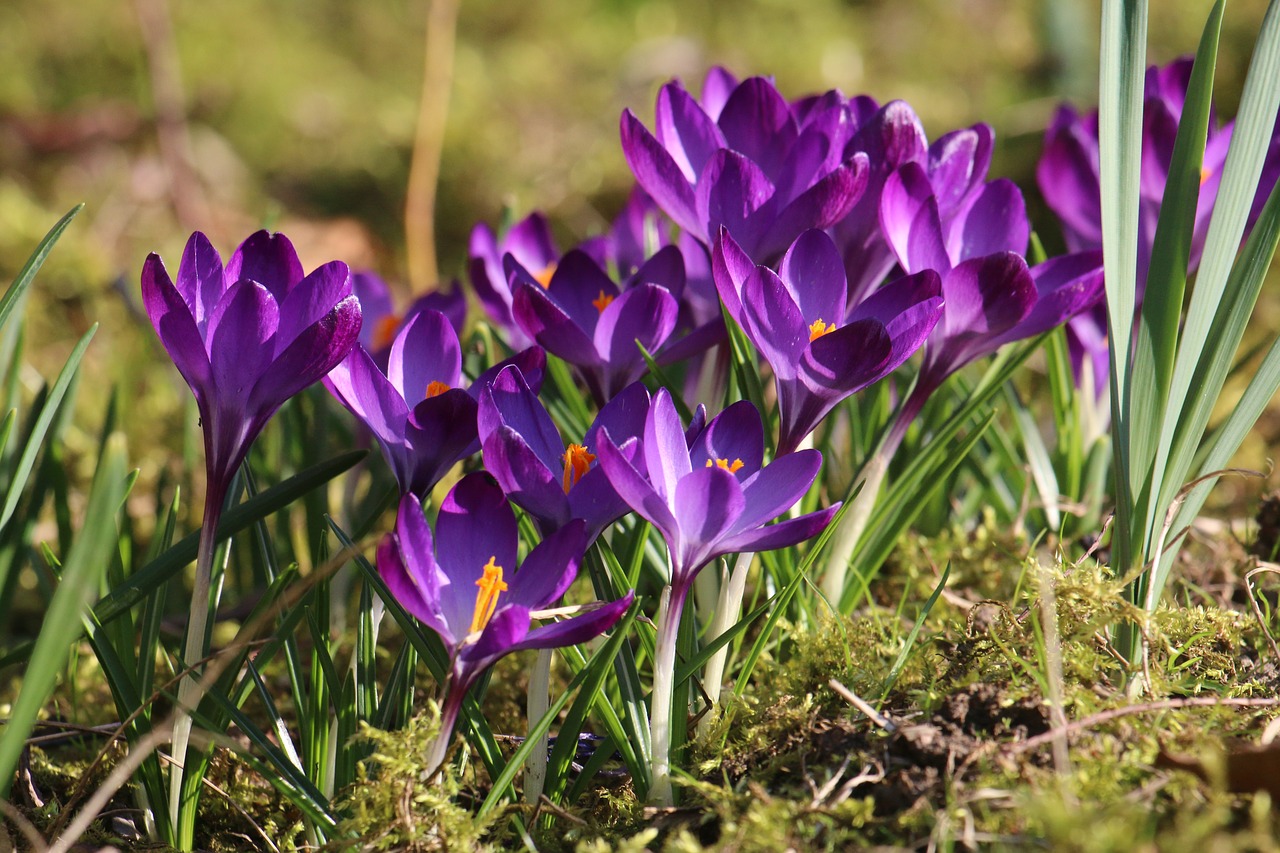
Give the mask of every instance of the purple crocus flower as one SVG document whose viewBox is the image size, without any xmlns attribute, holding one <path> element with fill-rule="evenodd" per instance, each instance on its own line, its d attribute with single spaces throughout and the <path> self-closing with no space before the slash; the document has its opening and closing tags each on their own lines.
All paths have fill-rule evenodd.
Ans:
<svg viewBox="0 0 1280 853">
<path fill-rule="evenodd" d="M 715 246 L 713 268 L 725 306 L 772 368 L 777 386 L 780 423 L 778 455 L 792 452 L 840 401 L 891 373 L 922 346 L 942 314 L 941 281 L 934 270 L 924 270 L 894 281 L 847 312 L 846 303 L 847 284 L 840 255 L 828 234 L 815 230 L 804 232 L 789 248 L 776 273 L 764 266 L 754 266 L 729 234 L 723 229 Z"/>
<path fill-rule="evenodd" d="M 516 367 L 507 367 L 480 394 L 477 422 L 486 466 L 513 502 L 528 511 L 538 522 L 543 533 L 558 529 L 575 517 L 585 520 L 588 542 L 593 541 L 604 527 L 629 511 L 626 503 L 619 497 L 596 462 L 600 430 L 604 429 L 632 455 L 643 429 L 650 402 L 648 391 L 641 383 L 632 383 L 607 402 L 579 442 L 572 441 L 566 446 L 550 416 Z"/>
<path fill-rule="evenodd" d="M 647 367 L 636 344 L 637 340 L 650 352 L 657 352 L 674 330 L 685 276 L 682 256 L 675 246 L 667 246 L 648 259 L 620 288 L 585 251 L 572 250 L 563 257 L 545 286 L 511 254 L 504 259 L 513 294 L 513 314 L 519 326 L 545 349 L 577 367 L 599 405 L 644 374 Z"/>
<path fill-rule="evenodd" d="M 759 413 L 749 401 L 738 401 L 716 416 L 690 443 L 669 392 L 661 388 L 655 395 L 646 418 L 640 456 L 632 460 L 605 430 L 599 437 L 599 463 L 622 499 L 661 531 L 670 551 L 672 589 L 685 593 L 698 571 L 717 557 L 731 553 L 771 550 L 797 544 L 821 531 L 840 505 L 773 524 L 767 524 L 795 504 L 809 489 L 821 466 L 821 453 L 811 449 L 794 452 L 763 467 L 763 428 Z"/>
<path fill-rule="evenodd" d="M 984 174 L 972 167 L 983 163 L 980 147 L 959 156 L 925 166 L 908 162 L 886 180 L 881 205 L 882 229 L 900 265 L 909 273 L 931 268 L 940 274 L 945 305 L 942 319 L 931 334 L 914 396 L 919 405 L 952 373 L 974 359 L 993 352 L 1004 343 L 1045 332 L 1094 304 L 1101 296 L 1102 276 L 1100 255 L 1090 253 L 1029 268 L 1021 255 L 1030 231 L 1020 190 L 1006 179 L 983 183 Z M 903 420 L 909 421 L 918 408 Z"/>
<path fill-rule="evenodd" d="M 1102 248 L 1098 126 L 1096 110 L 1083 116 L 1066 103 L 1059 107 L 1045 135 L 1043 152 L 1037 167 L 1037 183 L 1047 204 L 1059 218 L 1068 249 L 1076 251 Z M 1161 205 L 1170 168 L 1175 141 L 1193 65 L 1191 57 L 1184 57 L 1166 66 L 1150 66 L 1145 81 L 1139 199 L 1137 275 L 1138 299 L 1142 299 Z M 1188 273 L 1197 270 L 1233 132 L 1233 121 L 1219 127 L 1211 115 L 1201 165 L 1201 180 L 1188 261 Z M 1109 369 L 1105 304 L 1071 319 L 1068 328 L 1073 361 L 1078 378 L 1085 359 L 1092 363 L 1095 391 L 1104 393 Z M 1245 230 L 1251 228 L 1280 175 L 1280 123 L 1278 119 Z"/>
<path fill-rule="evenodd" d="M 439 635 L 450 657 L 450 673 L 444 691 L 440 734 L 425 763 L 428 776 L 441 766 L 465 693 L 481 674 L 503 656 L 524 649 L 546 649 L 586 642 L 612 627 L 632 603 L 633 593 L 568 619 L 533 628 L 533 619 L 560 599 L 575 578 L 586 543 L 583 521 L 573 520 L 541 542 L 518 564 L 519 537 L 515 516 L 500 487 L 485 473 L 472 473 L 457 483 L 441 504 L 434 537 L 417 498 L 410 494 L 401 498 L 395 531 L 381 540 L 376 567 L 398 603 Z"/>
<path fill-rule="evenodd" d="M 472 230 L 468 251 L 468 274 L 479 300 L 492 321 L 508 334 L 508 344 L 514 349 L 523 349 L 533 343 L 512 317 L 512 294 L 504 264 L 504 257 L 509 254 L 537 281 L 546 286 L 550 281 L 560 258 L 545 215 L 535 212 L 515 224 L 500 239 L 486 223 L 478 223 Z"/>
<path fill-rule="evenodd" d="M 144 305 L 159 337 L 196 398 L 205 440 L 209 503 L 220 507 L 226 488 L 252 442 L 271 416 L 287 399 L 321 378 L 349 353 L 361 330 L 361 314 L 346 264 L 334 260 L 305 276 L 292 243 L 283 235 L 260 231 L 245 239 L 224 267 L 220 256 L 202 232 L 193 233 L 186 246 L 174 284 L 158 254 L 148 255 L 141 274 Z"/>
<path fill-rule="evenodd" d="M 867 158 L 863 153 L 846 153 L 846 144 L 857 120 L 843 98 L 821 109 L 805 108 L 798 115 L 768 79 L 756 77 L 738 83 L 725 98 L 722 90 L 732 79 L 725 74 L 715 78 L 715 87 L 700 104 L 677 80 L 666 84 L 658 95 L 653 135 L 629 109 L 620 118 L 623 152 L 638 182 L 679 226 L 709 247 L 723 225 L 755 261 L 772 263 L 803 230 L 829 227 L 848 214 L 866 184 Z"/>
<path fill-rule="evenodd" d="M 684 604 L 697 572 L 723 554 L 771 550 L 794 545 L 819 533 L 830 521 L 840 504 L 773 524 L 768 523 L 792 507 L 812 485 L 821 465 L 821 453 L 811 449 L 788 454 L 763 467 L 763 428 L 758 410 L 745 400 L 727 407 L 690 441 L 667 390 L 658 390 L 647 415 L 640 454 L 633 461 L 605 430 L 599 437 L 599 462 L 620 497 L 661 532 L 668 547 L 670 574 L 658 617 L 651 710 L 652 779 L 650 800 L 662 806 L 671 804 L 669 754 L 676 639 Z"/>
<path fill-rule="evenodd" d="M 449 320 L 438 311 L 424 310 L 407 321 L 392 343 L 384 373 L 371 354 L 359 346 L 324 379 L 327 389 L 367 426 L 378 441 L 403 493 L 425 495 L 457 462 L 479 450 L 476 423 L 476 398 L 487 381 L 506 364 L 496 366 L 464 390 L 460 344 Z M 539 348 L 533 346 L 511 359 L 540 384 L 545 357 Z"/>
</svg>

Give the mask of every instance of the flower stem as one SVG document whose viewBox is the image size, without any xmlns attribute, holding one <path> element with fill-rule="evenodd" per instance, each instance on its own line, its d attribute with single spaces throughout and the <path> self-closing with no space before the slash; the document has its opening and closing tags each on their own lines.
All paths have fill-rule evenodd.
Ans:
<svg viewBox="0 0 1280 853">
<path fill-rule="evenodd" d="M 656 627 L 657 632 L 655 650 L 650 716 L 651 762 L 651 785 L 648 798 L 651 804 L 660 807 L 671 807 L 674 803 L 670 774 L 671 726 L 675 674 L 675 663 L 679 626 L 688 589 L 688 581 L 663 587 Z"/>
<path fill-rule="evenodd" d="M 540 649 L 531 671 L 527 699 L 527 724 L 531 729 L 549 710 L 549 697 L 550 689 L 549 680 L 553 654 L 551 649 Z M 524 778 L 524 795 L 526 802 L 537 804 L 542 794 L 546 778 L 548 737 L 544 733 L 526 763 Z"/>
<path fill-rule="evenodd" d="M 449 680 L 445 699 L 441 709 L 439 732 L 435 740 L 429 748 L 424 763 L 424 770 L 421 777 L 422 781 L 429 781 L 443 765 L 447 754 L 452 735 L 462 703 L 465 697 L 467 687 L 452 676 Z"/>
<path fill-rule="evenodd" d="M 189 827 L 194 830 L 194 814 L 183 820 L 183 783 L 192 723 L 190 712 L 198 703 L 201 695 L 199 662 L 207 655 L 206 637 L 210 607 L 211 582 L 217 542 L 217 527 L 221 517 L 226 487 L 211 478 L 207 493 L 182 662 L 190 671 L 179 684 L 171 748 L 172 768 L 170 774 L 170 819 L 174 834 L 174 844 L 181 849 L 190 849 L 192 840 L 183 841 Z M 187 808 L 195 809 L 199 791 L 197 787 Z"/>
<path fill-rule="evenodd" d="M 843 516 L 830 542 L 826 571 L 823 578 L 823 592 L 833 608 L 839 610 L 844 591 L 850 561 L 871 517 L 890 462 L 898 449 L 908 429 L 937 385 L 933 383 L 918 383 L 893 416 L 882 439 L 865 462 L 861 471 L 862 487 Z"/>
</svg>

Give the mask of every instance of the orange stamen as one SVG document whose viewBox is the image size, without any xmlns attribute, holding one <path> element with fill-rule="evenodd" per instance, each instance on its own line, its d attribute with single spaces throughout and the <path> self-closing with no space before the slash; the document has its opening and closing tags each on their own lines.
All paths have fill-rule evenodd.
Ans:
<svg viewBox="0 0 1280 853">
<path fill-rule="evenodd" d="M 588 471 L 591 463 L 596 459 L 595 455 L 590 453 L 585 446 L 571 443 L 562 457 L 565 464 L 563 479 L 563 490 L 567 494 L 570 490 Z"/>
<path fill-rule="evenodd" d="M 826 324 L 820 317 L 809 326 L 809 338 L 811 342 L 833 331 L 837 328 L 835 323 Z"/>
<path fill-rule="evenodd" d="M 737 473 L 740 469 L 744 467 L 744 463 L 740 458 L 736 458 L 731 462 L 726 458 L 717 458 L 714 462 L 715 466 L 726 470 L 732 473 Z M 713 466 L 713 460 L 707 459 L 705 467 L 709 468 Z"/>
<path fill-rule="evenodd" d="M 429 399 L 451 390 L 451 386 L 442 382 L 433 380 L 428 384 L 425 397 Z"/>
<path fill-rule="evenodd" d="M 543 289 L 549 288 L 553 276 L 557 268 L 557 262 L 551 262 L 541 271 L 533 276 L 534 278 Z"/>
<path fill-rule="evenodd" d="M 491 556 L 488 562 L 483 568 L 484 575 L 475 583 L 479 589 L 476 599 L 475 610 L 470 628 L 470 633 L 475 633 L 483 630 L 496 610 L 498 597 L 500 593 L 508 590 L 508 586 L 502 579 L 503 567 L 495 565 L 495 557 Z"/>
<path fill-rule="evenodd" d="M 593 306 L 602 314 L 607 307 L 611 304 L 615 297 L 607 294 L 602 290 L 600 290 L 598 298 L 592 301 Z"/>
<path fill-rule="evenodd" d="M 1200 173 L 1200 178 L 1199 183 L 1202 185 L 1207 182 L 1213 173 L 1212 170 L 1206 167 L 1202 167 Z"/>
</svg>

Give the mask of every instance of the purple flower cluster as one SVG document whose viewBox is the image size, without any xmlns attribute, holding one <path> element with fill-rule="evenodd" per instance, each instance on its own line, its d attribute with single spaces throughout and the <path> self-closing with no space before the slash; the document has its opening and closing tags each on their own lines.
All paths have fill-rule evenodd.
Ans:
<svg viewBox="0 0 1280 853">
<path fill-rule="evenodd" d="M 900 405 L 895 429 L 903 431 L 928 397 L 956 370 L 1012 341 L 1038 335 L 1093 307 L 1102 294 L 1101 258 L 1084 223 L 1069 238 L 1074 253 L 1030 267 L 1024 258 L 1030 227 L 1021 193 L 1009 180 L 987 180 L 994 138 L 985 124 L 947 134 L 930 144 L 909 105 L 827 93 L 791 103 L 765 77 L 742 80 L 715 68 L 696 99 L 676 80 L 661 87 L 652 131 L 628 109 L 621 117 L 622 148 L 638 184 L 609 232 L 561 253 L 544 216 L 532 214 L 502 234 L 477 224 L 469 242 L 469 279 L 506 351 L 483 353 L 490 368 L 464 373 L 465 300 L 460 290 L 423 297 L 400 316 L 381 280 L 332 262 L 306 277 L 287 239 L 262 232 L 247 239 L 225 268 L 202 234 L 191 237 L 175 286 L 156 255 L 146 261 L 142 286 L 149 316 L 200 405 L 213 498 L 218 497 L 268 417 L 291 395 L 319 379 L 377 441 L 402 494 L 396 525 L 378 548 L 377 568 L 403 607 L 441 636 L 452 665 L 444 696 L 444 733 L 430 764 L 438 768 L 464 693 L 493 661 L 514 650 L 580 643 L 611 628 L 632 604 L 633 592 L 558 622 L 549 610 L 566 593 L 588 546 L 629 511 L 651 522 L 667 543 L 669 588 L 659 627 L 653 704 L 655 796 L 666 797 L 666 730 L 676 627 L 695 574 L 720 556 L 795 546 L 826 528 L 840 504 L 784 518 L 814 486 L 823 458 L 805 442 L 843 400 L 892 374 L 922 351 L 914 389 Z M 764 414 L 748 401 L 732 403 L 713 418 L 694 400 L 725 371 L 725 318 L 753 345 L 774 380 L 778 434 L 767 453 Z M 548 356 L 572 365 L 599 413 L 580 433 L 565 434 L 538 397 Z M 1047 173 L 1068 168 L 1079 196 L 1091 192 L 1082 131 L 1060 117 Z M 683 424 L 672 391 L 646 389 L 647 353 L 669 366 L 697 356 L 704 367 L 683 369 L 693 421 Z M 519 538 L 512 503 L 529 514 L 543 537 L 518 567 Z M 432 514 L 430 493 L 481 450 L 486 471 L 463 475 Z"/>
</svg>

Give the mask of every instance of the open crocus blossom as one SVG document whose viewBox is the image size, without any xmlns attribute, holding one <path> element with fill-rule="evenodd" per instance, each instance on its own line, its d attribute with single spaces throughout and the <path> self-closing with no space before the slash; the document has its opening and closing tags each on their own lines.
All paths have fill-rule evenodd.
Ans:
<svg viewBox="0 0 1280 853">
<path fill-rule="evenodd" d="M 924 270 L 892 282 L 847 312 L 846 301 L 847 286 L 842 260 L 830 236 L 819 230 L 806 231 L 793 243 L 781 261 L 778 274 L 763 266 L 753 266 L 728 232 L 722 229 L 713 253 L 713 270 L 724 305 L 772 368 L 777 386 L 780 425 L 778 455 L 792 452 L 841 400 L 889 374 L 920 348 L 942 315 L 940 277 L 932 270 Z"/>
<path fill-rule="evenodd" d="M 723 74 L 710 77 L 703 105 L 674 80 L 664 86 L 657 97 L 654 134 L 628 109 L 620 117 L 623 152 L 638 182 L 679 226 L 709 247 L 723 225 L 751 257 L 759 262 L 772 263 L 803 230 L 829 227 L 848 214 L 866 184 L 867 156 L 845 148 L 858 119 L 844 98 L 814 99 L 795 111 L 767 78 L 754 77 L 737 84 L 726 97 L 723 90 L 732 79 Z"/>
<path fill-rule="evenodd" d="M 747 400 L 735 403 L 716 416 L 690 443 L 670 395 L 664 387 L 656 393 L 647 416 L 640 454 L 633 462 L 606 431 L 600 434 L 599 463 L 620 496 L 639 514 L 659 529 L 668 547 L 670 572 L 657 622 L 651 714 L 652 772 L 650 799 L 661 806 L 671 804 L 669 753 L 676 640 L 684 603 L 697 573 L 715 558 L 730 553 L 766 551 L 798 544 L 824 530 L 840 505 L 770 524 L 805 495 L 821 468 L 821 453 L 811 449 L 788 454 L 763 467 L 763 428 L 758 411 Z"/>
<path fill-rule="evenodd" d="M 464 477 L 447 495 L 439 510 L 434 537 L 417 498 L 407 494 L 400 502 L 395 531 L 384 538 L 378 547 L 377 568 L 393 595 L 404 608 L 438 634 L 450 656 L 450 672 L 444 695 L 440 735 L 426 760 L 426 774 L 433 774 L 441 764 L 466 691 L 487 668 L 509 653 L 525 649 L 546 649 L 586 642 L 612 627 L 630 606 L 634 594 L 588 609 L 571 618 L 534 627 L 532 621 L 561 598 L 575 577 L 586 542 L 583 522 L 575 519 L 542 541 L 518 564 L 518 531 L 515 516 L 501 489 L 486 473 L 475 473 Z"/>
<path fill-rule="evenodd" d="M 532 515 L 544 533 L 561 528 L 575 517 L 585 520 L 589 543 L 595 539 L 604 527 L 627 512 L 629 506 L 620 498 L 597 463 L 598 435 L 603 428 L 618 442 L 634 451 L 643 429 L 650 402 L 648 391 L 641 383 L 632 383 L 607 402 L 580 440 L 565 445 L 554 422 L 516 367 L 507 367 L 480 394 L 477 421 L 486 467 L 514 502 Z"/>
<path fill-rule="evenodd" d="M 361 315 L 346 263 L 333 261 L 305 276 L 294 248 L 286 236 L 260 231 L 243 241 L 225 265 L 205 235 L 196 231 L 187 242 L 175 284 L 157 253 L 147 256 L 140 279 L 144 304 L 156 332 L 196 398 L 204 438 L 207 476 L 205 505 L 183 661 L 194 666 L 204 658 L 217 527 L 232 478 L 262 427 L 285 401 L 322 377 L 349 353 L 361 330 Z M 174 768 L 170 776 L 170 814 L 178 821 L 191 718 L 181 711 L 175 718 L 172 745 Z M 179 684 L 179 708 L 192 708 L 199 695 L 195 672 Z M 190 830 L 175 826 L 176 835 Z"/>
<path fill-rule="evenodd" d="M 325 378 L 325 387 L 365 424 L 378 441 L 402 492 L 424 496 L 457 462 L 479 449 L 476 427 L 476 395 L 506 363 L 498 365 L 468 387 L 463 387 L 461 347 L 449 319 L 436 310 L 424 310 L 408 320 L 392 342 L 384 373 L 371 354 L 359 346 Z M 545 357 L 541 349 L 532 347 L 511 358 L 539 385 Z"/>
<path fill-rule="evenodd" d="M 352 274 L 354 292 L 360 303 L 363 321 L 359 342 L 364 349 L 373 355 L 380 368 L 385 369 L 391 345 L 400 328 L 413 317 L 425 310 L 437 310 L 445 315 L 460 338 L 466 319 L 466 297 L 456 281 L 451 290 L 432 290 L 420 296 L 401 314 L 395 311 L 392 295 L 387 283 L 378 275 L 370 271 L 359 271 Z"/>
<path fill-rule="evenodd" d="M 678 300 L 685 283 L 684 262 L 678 247 L 663 247 L 620 286 L 585 252 L 575 249 L 564 256 L 545 285 L 511 254 L 504 259 L 513 294 L 513 314 L 521 329 L 545 349 L 577 367 L 599 406 L 645 373 L 647 366 L 635 342 L 639 341 L 649 353 L 657 352 L 674 330 L 678 315 Z"/>
</svg>

